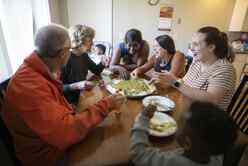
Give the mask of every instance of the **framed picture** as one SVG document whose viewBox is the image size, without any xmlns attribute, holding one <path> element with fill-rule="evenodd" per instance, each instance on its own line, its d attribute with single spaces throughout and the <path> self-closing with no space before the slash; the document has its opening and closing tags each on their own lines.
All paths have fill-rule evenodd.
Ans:
<svg viewBox="0 0 248 166">
<path fill-rule="evenodd" d="M 171 29 L 172 24 L 172 20 L 173 16 L 174 8 L 172 5 L 165 4 L 161 4 L 160 6 L 159 17 L 158 30 L 163 31 L 170 31 Z"/>
</svg>

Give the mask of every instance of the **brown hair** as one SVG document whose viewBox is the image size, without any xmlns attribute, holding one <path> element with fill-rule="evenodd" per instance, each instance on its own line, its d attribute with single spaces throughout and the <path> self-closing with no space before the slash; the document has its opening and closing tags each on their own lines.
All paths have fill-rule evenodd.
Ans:
<svg viewBox="0 0 248 166">
<path fill-rule="evenodd" d="M 140 31 L 136 29 L 131 29 L 127 31 L 125 35 L 125 40 L 124 38 L 125 43 L 134 42 L 134 41 L 140 43 L 141 43 L 142 39 L 142 35 L 141 31 Z"/>
<path fill-rule="evenodd" d="M 175 49 L 175 45 L 173 39 L 168 35 L 162 35 L 155 38 L 155 39 L 158 43 L 163 49 L 167 50 L 168 53 L 174 55 L 176 51 Z"/>
<path fill-rule="evenodd" d="M 226 59 L 230 62 L 233 62 L 234 60 L 234 54 L 230 52 L 231 50 L 231 49 L 228 44 L 228 38 L 226 34 L 226 33 L 219 31 L 219 29 L 215 27 L 207 26 L 205 27 L 203 27 L 198 30 L 199 33 L 202 33 L 206 35 L 205 41 L 207 44 L 208 45 L 212 44 L 216 47 L 215 48 L 214 52 L 218 59 Z"/>
</svg>

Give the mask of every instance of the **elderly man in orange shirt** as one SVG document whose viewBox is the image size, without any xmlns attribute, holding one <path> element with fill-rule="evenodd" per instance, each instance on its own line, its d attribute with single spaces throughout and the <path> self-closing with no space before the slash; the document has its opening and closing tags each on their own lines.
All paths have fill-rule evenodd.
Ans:
<svg viewBox="0 0 248 166">
<path fill-rule="evenodd" d="M 67 31 L 64 27 L 57 25 L 49 25 L 40 29 L 36 35 L 35 40 L 36 49 L 26 58 L 21 66 L 13 76 L 8 86 L 6 94 L 5 107 L 3 114 L 3 118 L 13 137 L 16 149 L 16 153 L 19 160 L 26 166 L 39 166 L 57 165 L 64 157 L 67 148 L 83 139 L 91 128 L 102 122 L 111 110 L 116 109 L 123 103 L 124 97 L 118 94 L 111 95 L 104 98 L 88 108 L 88 111 L 77 113 L 73 109 L 67 102 L 63 95 L 62 88 L 62 84 L 59 80 L 59 72 L 61 67 L 67 63 L 70 55 L 70 39 Z"/>
</svg>

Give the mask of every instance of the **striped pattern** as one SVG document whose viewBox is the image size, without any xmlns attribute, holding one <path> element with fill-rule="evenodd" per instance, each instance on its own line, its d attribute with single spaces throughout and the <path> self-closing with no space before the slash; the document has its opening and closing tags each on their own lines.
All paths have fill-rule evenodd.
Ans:
<svg viewBox="0 0 248 166">
<path fill-rule="evenodd" d="M 230 102 L 235 89 L 235 83 L 236 79 L 235 70 L 231 63 L 223 59 L 219 59 L 206 70 L 202 71 L 201 67 L 201 63 L 198 61 L 194 61 L 190 67 L 189 71 L 187 73 L 183 79 L 186 85 L 190 86 L 190 87 L 199 89 L 205 91 L 206 91 L 211 87 L 220 87 L 225 89 L 225 94 L 223 98 L 219 101 L 218 105 L 225 110 L 226 110 Z"/>
<path fill-rule="evenodd" d="M 230 104 L 227 110 L 232 118 L 236 123 L 238 125 L 242 132 L 248 134 L 248 75 L 244 75 L 244 76 L 241 83 L 238 88 L 234 95 Z"/>
</svg>

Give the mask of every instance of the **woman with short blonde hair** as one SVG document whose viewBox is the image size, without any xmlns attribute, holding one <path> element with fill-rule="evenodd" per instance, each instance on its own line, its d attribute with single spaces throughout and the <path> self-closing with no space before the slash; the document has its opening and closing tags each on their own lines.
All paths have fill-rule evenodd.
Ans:
<svg viewBox="0 0 248 166">
<path fill-rule="evenodd" d="M 89 58 L 88 53 L 90 51 L 93 44 L 93 40 L 95 36 L 95 30 L 91 27 L 84 25 L 79 24 L 69 28 L 69 33 L 71 41 L 71 56 L 69 60 L 68 61 L 67 65 L 62 68 L 61 77 L 61 79 L 65 85 L 64 86 L 64 90 L 65 96 L 70 103 L 77 103 L 79 98 L 80 92 L 81 89 L 85 89 L 92 88 L 94 84 L 91 82 L 86 80 L 87 78 L 88 70 L 90 70 L 94 74 L 99 76 L 102 71 L 107 64 L 103 61 L 99 64 L 98 65 L 96 64 Z M 76 84 L 73 83 L 78 83 Z"/>
</svg>

